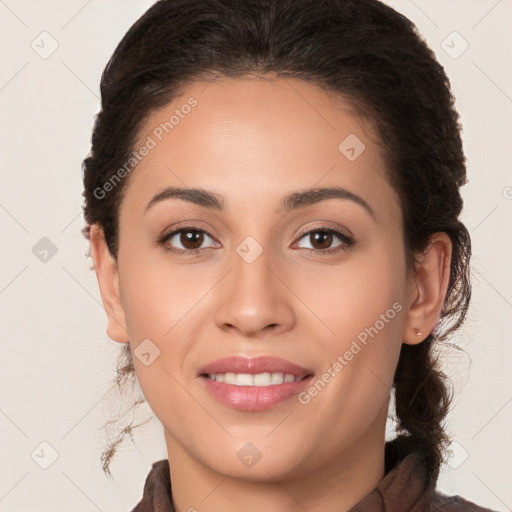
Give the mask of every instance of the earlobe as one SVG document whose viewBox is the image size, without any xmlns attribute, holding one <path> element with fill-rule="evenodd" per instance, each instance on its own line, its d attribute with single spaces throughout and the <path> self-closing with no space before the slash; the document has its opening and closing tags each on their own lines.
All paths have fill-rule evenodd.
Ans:
<svg viewBox="0 0 512 512">
<path fill-rule="evenodd" d="M 107 316 L 107 335 L 113 340 L 120 343 L 125 343 L 129 342 L 126 320 L 125 314 L 120 295 L 119 286 L 119 275 L 117 263 L 110 253 L 105 239 L 103 230 L 98 224 L 91 226 L 90 233 L 91 253 L 103 303 Z"/>
<path fill-rule="evenodd" d="M 407 298 L 407 311 L 402 336 L 403 343 L 413 345 L 423 342 L 435 328 L 439 320 L 449 284 L 452 246 L 449 236 L 443 232 L 433 234 L 428 246 L 418 259 L 419 260 L 414 273 L 408 282 L 408 289 L 412 290 Z"/>
</svg>

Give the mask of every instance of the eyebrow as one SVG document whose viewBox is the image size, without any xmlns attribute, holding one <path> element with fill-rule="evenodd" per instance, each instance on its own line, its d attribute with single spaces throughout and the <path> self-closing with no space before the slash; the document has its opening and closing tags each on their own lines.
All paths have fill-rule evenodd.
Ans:
<svg viewBox="0 0 512 512">
<path fill-rule="evenodd" d="M 291 192 L 285 196 L 276 210 L 277 214 L 285 214 L 290 211 L 316 204 L 322 201 L 335 198 L 338 199 L 349 200 L 363 207 L 375 220 L 376 218 L 375 212 L 363 198 L 344 188 L 340 187 L 317 187 Z M 224 209 L 224 201 L 222 196 L 202 188 L 188 188 L 168 187 L 154 195 L 146 207 L 145 211 L 149 210 L 156 204 L 165 200 L 174 199 L 179 199 L 187 201 L 206 208 L 221 211 Z"/>
</svg>

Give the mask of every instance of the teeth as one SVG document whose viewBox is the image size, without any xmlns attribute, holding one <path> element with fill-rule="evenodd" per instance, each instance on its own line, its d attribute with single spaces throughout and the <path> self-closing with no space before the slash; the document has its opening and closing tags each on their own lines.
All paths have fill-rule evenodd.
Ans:
<svg viewBox="0 0 512 512">
<path fill-rule="evenodd" d="M 290 374 L 284 374 L 279 372 L 273 373 L 268 372 L 252 375 L 254 374 L 246 374 L 229 372 L 224 374 L 208 375 L 211 380 L 215 380 L 219 382 L 241 386 L 266 386 L 282 384 L 285 382 L 297 382 L 302 380 L 303 376 L 297 376 Z"/>
</svg>

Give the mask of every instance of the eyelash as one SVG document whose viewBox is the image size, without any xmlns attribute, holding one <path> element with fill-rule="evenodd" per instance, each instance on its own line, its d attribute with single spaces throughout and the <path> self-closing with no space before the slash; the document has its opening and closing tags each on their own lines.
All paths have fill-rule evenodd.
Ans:
<svg viewBox="0 0 512 512">
<path fill-rule="evenodd" d="M 344 251 L 353 246 L 355 243 L 354 239 L 349 236 L 342 233 L 336 229 L 323 227 L 317 227 L 299 234 L 299 240 L 306 236 L 318 232 L 332 234 L 338 237 L 344 244 L 328 249 L 316 249 L 302 248 L 303 251 L 307 251 L 308 254 L 330 254 Z M 213 240 L 215 240 L 213 236 L 206 230 L 198 228 L 195 226 L 183 226 L 183 227 L 165 234 L 158 239 L 158 244 L 163 247 L 166 251 L 177 255 L 198 256 L 200 252 L 208 248 L 191 249 L 185 250 L 172 247 L 167 245 L 167 241 L 171 239 L 177 234 L 183 232 L 192 231 L 206 234 Z"/>
</svg>

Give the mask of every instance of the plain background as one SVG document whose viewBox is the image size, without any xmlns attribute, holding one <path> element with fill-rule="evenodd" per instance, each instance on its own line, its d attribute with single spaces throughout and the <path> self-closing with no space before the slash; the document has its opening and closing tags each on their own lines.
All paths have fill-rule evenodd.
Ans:
<svg viewBox="0 0 512 512">
<path fill-rule="evenodd" d="M 0 510 L 9 512 L 102 511 L 125 512 L 138 502 L 151 463 L 167 456 L 160 424 L 155 419 L 135 431 L 133 444 L 129 438 L 120 446 L 112 467 L 115 480 L 106 479 L 101 469 L 100 455 L 106 444 L 104 423 L 130 404 L 119 401 L 112 384 L 119 346 L 105 335 L 106 319 L 91 259 L 86 258 L 88 243 L 82 236 L 81 160 L 89 153 L 93 118 L 99 107 L 99 79 L 107 60 L 127 29 L 154 2 L 147 0 L 0 0 L 0 105 L 1 109 L 0 266 L 0 327 L 2 352 L 0 359 Z M 445 353 L 446 369 L 453 379 L 458 393 L 447 425 L 455 440 L 452 460 L 443 470 L 438 487 L 446 493 L 456 494 L 499 511 L 512 511 L 512 420 L 511 335 L 512 299 L 511 247 L 512 179 L 511 173 L 512 107 L 512 0 L 395 0 L 389 3 L 416 23 L 450 77 L 461 116 L 470 183 L 464 187 L 465 208 L 462 218 L 471 232 L 473 243 L 473 301 L 466 325 L 452 341 L 465 350 Z M 150 416 L 150 410 L 141 410 L 140 420 Z M 40 259 L 47 249 L 46 262 Z"/>
</svg>

